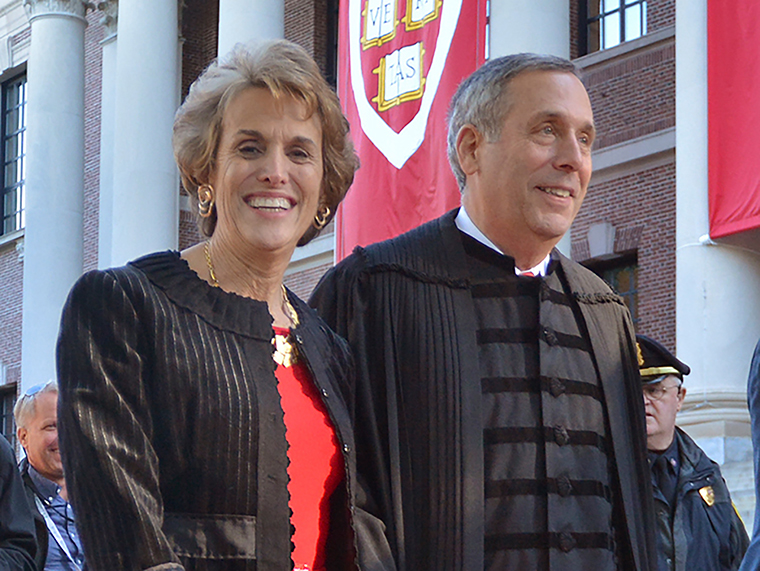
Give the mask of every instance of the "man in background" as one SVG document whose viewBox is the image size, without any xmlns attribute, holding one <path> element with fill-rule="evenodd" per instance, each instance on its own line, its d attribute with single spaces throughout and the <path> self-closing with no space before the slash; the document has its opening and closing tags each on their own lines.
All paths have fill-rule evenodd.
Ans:
<svg viewBox="0 0 760 571">
<path fill-rule="evenodd" d="M 748 545 L 748 538 L 742 522 L 732 503 L 729 492 L 717 463 L 711 460 L 685 432 L 676 426 L 676 416 L 683 403 L 686 391 L 682 385 L 684 376 L 689 374 L 690 368 L 674 356 L 663 346 L 649 337 L 638 335 L 639 361 L 646 415 L 648 456 L 651 471 L 658 531 L 658 571 L 725 571 L 738 569 Z"/>
<path fill-rule="evenodd" d="M 75 524 L 75 516 L 67 497 L 66 486 L 58 444 L 57 413 L 58 389 L 54 380 L 45 384 L 32 387 L 18 399 L 14 408 L 18 439 L 27 455 L 19 464 L 29 503 L 33 509 L 39 550 L 36 561 L 39 571 L 80 571 L 84 562 L 82 548 Z"/>
</svg>

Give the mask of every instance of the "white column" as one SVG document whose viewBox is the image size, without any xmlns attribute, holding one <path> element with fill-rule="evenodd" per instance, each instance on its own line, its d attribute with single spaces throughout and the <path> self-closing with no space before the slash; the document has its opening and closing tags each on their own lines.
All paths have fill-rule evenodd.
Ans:
<svg viewBox="0 0 760 571">
<path fill-rule="evenodd" d="M 676 23 L 676 145 L 677 223 L 676 230 L 677 252 L 677 334 L 678 356 L 692 367 L 692 373 L 688 376 L 689 394 L 686 399 L 708 402 L 714 398 L 726 401 L 725 406 L 737 409 L 728 417 L 728 410 L 716 411 L 721 417 L 743 420 L 748 369 L 753 350 L 760 334 L 760 287 L 760 255 L 725 244 L 713 244 L 709 241 L 708 204 L 708 119 L 707 96 L 707 33 L 706 0 L 678 0 Z"/>
<path fill-rule="evenodd" d="M 72 285 L 82 272 L 83 254 L 84 88 L 84 59 L 85 3 L 79 0 L 24 0 L 31 23 L 31 44 L 27 70 L 28 94 L 26 177 L 26 227 L 25 234 L 22 349 L 22 389 L 55 377 L 55 348 L 62 306 Z"/>
<path fill-rule="evenodd" d="M 114 215 L 113 207 L 114 159 L 116 74 L 117 50 L 118 0 L 99 2 L 97 7 L 104 15 L 102 20 L 106 33 L 102 41 L 101 108 L 100 179 L 99 208 L 99 254 L 98 265 L 100 269 L 112 266 L 112 244 Z"/>
<path fill-rule="evenodd" d="M 676 0 L 676 244 L 676 325 L 677 355 L 693 369 L 685 383 L 688 390 L 684 407 L 676 422 L 695 438 L 709 456 L 720 464 L 735 503 L 750 528 L 753 520 L 754 500 L 752 481 L 752 448 L 746 402 L 746 384 L 750 360 L 760 332 L 760 257 L 755 253 L 725 244 L 714 244 L 709 240 L 708 194 L 707 18 L 705 0 Z"/>
<path fill-rule="evenodd" d="M 568 58 L 570 45 L 570 12 L 568 0 L 490 0 L 489 58 L 492 58 L 515 53 L 528 52 L 553 55 Z"/>
<path fill-rule="evenodd" d="M 246 43 L 252 40 L 278 39 L 284 37 L 284 0 L 219 0 L 218 53 L 222 57 L 238 42 Z"/>
<path fill-rule="evenodd" d="M 171 144 L 173 118 L 179 100 L 179 57 L 178 0 L 128 0 L 119 3 L 118 12 L 119 33 L 117 47 L 113 169 L 114 174 L 112 243 L 110 263 L 118 265 L 149 252 L 178 247 L 178 209 L 179 181 Z"/>
</svg>

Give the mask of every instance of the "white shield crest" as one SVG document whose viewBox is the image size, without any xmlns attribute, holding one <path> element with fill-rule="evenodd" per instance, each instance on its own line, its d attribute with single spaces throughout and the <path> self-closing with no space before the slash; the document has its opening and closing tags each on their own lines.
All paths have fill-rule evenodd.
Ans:
<svg viewBox="0 0 760 571">
<path fill-rule="evenodd" d="M 419 109 L 413 119 L 397 132 L 381 117 L 368 98 L 362 68 L 362 4 L 364 0 L 349 0 L 349 50 L 351 83 L 362 129 L 369 139 L 394 167 L 400 170 L 423 142 L 430 112 L 444 69 L 453 37 L 455 33 L 463 0 L 442 0 L 439 31 L 436 43 L 432 48 L 432 61 L 429 68 Z"/>
</svg>

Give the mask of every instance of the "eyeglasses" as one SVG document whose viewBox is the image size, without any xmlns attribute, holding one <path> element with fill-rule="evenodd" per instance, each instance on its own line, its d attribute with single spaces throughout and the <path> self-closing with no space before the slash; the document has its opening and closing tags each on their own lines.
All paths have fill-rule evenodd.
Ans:
<svg viewBox="0 0 760 571">
<path fill-rule="evenodd" d="M 680 391 L 681 387 L 680 385 L 662 386 L 661 382 L 658 382 L 642 386 L 643 395 L 652 400 L 657 401 L 662 399 L 667 391 L 671 389 L 676 389 Z"/>
</svg>

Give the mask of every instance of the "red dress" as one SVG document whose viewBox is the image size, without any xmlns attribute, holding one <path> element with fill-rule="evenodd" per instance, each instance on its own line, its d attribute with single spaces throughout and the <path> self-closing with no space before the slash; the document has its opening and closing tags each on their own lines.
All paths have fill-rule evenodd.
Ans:
<svg viewBox="0 0 760 571">
<path fill-rule="evenodd" d="M 333 426 L 305 363 L 300 361 L 289 367 L 278 365 L 275 372 L 277 379 L 289 447 L 288 456 L 290 463 L 288 468 L 291 520 L 294 530 L 292 540 L 294 545 L 292 557 L 296 570 L 324 571 L 325 543 L 329 526 L 329 498 L 344 478 L 343 461 Z M 275 327 L 274 332 L 279 335 L 289 335 L 289 329 Z"/>
</svg>

